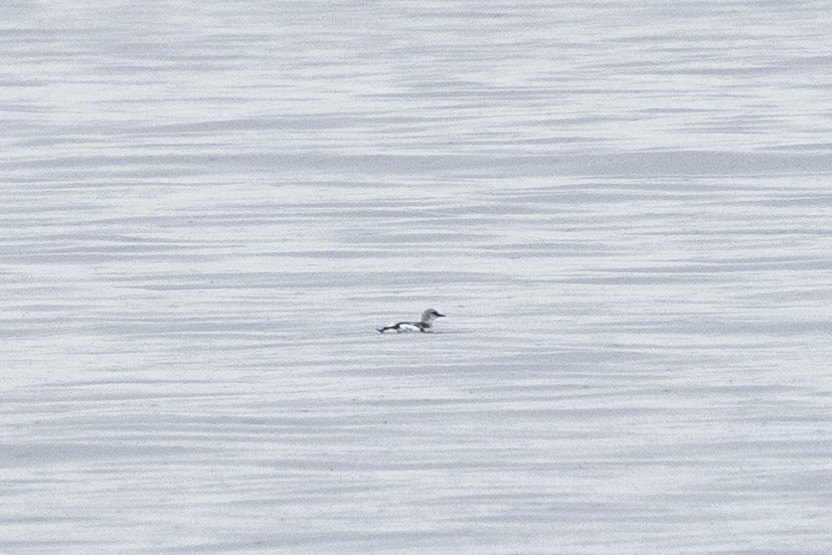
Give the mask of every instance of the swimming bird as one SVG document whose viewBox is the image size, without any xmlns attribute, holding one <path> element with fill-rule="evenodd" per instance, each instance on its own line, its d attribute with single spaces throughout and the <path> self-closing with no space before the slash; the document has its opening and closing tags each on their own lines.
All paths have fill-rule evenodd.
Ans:
<svg viewBox="0 0 832 555">
<path fill-rule="evenodd" d="M 446 316 L 433 309 L 428 309 L 423 312 L 420 322 L 400 322 L 396 324 L 380 328 L 376 328 L 379 333 L 392 332 L 400 333 L 405 332 L 418 332 L 429 333 L 433 331 L 433 326 L 432 322 L 437 318 Z"/>
</svg>

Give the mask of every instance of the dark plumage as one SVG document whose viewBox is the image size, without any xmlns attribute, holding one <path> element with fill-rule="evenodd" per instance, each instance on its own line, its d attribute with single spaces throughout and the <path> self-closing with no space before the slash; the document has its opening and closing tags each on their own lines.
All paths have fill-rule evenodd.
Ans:
<svg viewBox="0 0 832 555">
<path fill-rule="evenodd" d="M 437 318 L 446 316 L 433 309 L 428 309 L 423 312 L 420 322 L 400 322 L 393 325 L 377 328 L 378 333 L 393 332 L 399 333 L 406 332 L 417 332 L 429 333 L 433 331 L 433 326 L 432 322 Z"/>
</svg>

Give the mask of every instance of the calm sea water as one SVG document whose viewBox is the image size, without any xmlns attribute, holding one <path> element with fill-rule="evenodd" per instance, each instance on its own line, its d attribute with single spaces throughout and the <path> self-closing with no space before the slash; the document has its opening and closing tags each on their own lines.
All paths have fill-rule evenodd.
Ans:
<svg viewBox="0 0 832 555">
<path fill-rule="evenodd" d="M 222 553 L 695 554 L 829 553 L 832 548 L 832 309 L 832 50 L 827 47 L 832 15 L 826 2 L 268 2 L 264 1 L 12 2 L 0 6 L 0 492 L 0 551 L 7 553 Z M 373 327 L 415 317 L 430 306 L 446 313 L 433 335 L 379 336 Z"/>
</svg>

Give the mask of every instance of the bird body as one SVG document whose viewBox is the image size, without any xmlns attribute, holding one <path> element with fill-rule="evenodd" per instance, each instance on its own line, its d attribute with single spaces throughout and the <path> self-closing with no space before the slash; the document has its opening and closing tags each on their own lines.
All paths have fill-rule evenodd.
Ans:
<svg viewBox="0 0 832 555">
<path fill-rule="evenodd" d="M 383 333 L 392 332 L 399 333 L 416 332 L 429 333 L 433 331 L 433 326 L 432 322 L 437 318 L 446 316 L 433 309 L 427 309 L 422 313 L 421 321 L 417 322 L 400 322 L 393 325 L 377 328 L 378 333 Z"/>
</svg>

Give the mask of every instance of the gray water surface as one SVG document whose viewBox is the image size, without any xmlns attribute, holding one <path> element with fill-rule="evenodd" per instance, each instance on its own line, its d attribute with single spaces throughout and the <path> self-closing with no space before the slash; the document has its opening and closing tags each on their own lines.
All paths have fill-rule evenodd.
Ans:
<svg viewBox="0 0 832 555">
<path fill-rule="evenodd" d="M 0 441 L 0 553 L 86 553 L 827 554 L 832 550 L 832 312 L 829 301 L 832 276 L 832 13 L 825 2 L 390 2 L 122 2 L 6 2 L 0 9 Z M 373 327 L 416 317 L 428 306 L 447 314 L 434 334 L 379 336 Z"/>
</svg>

